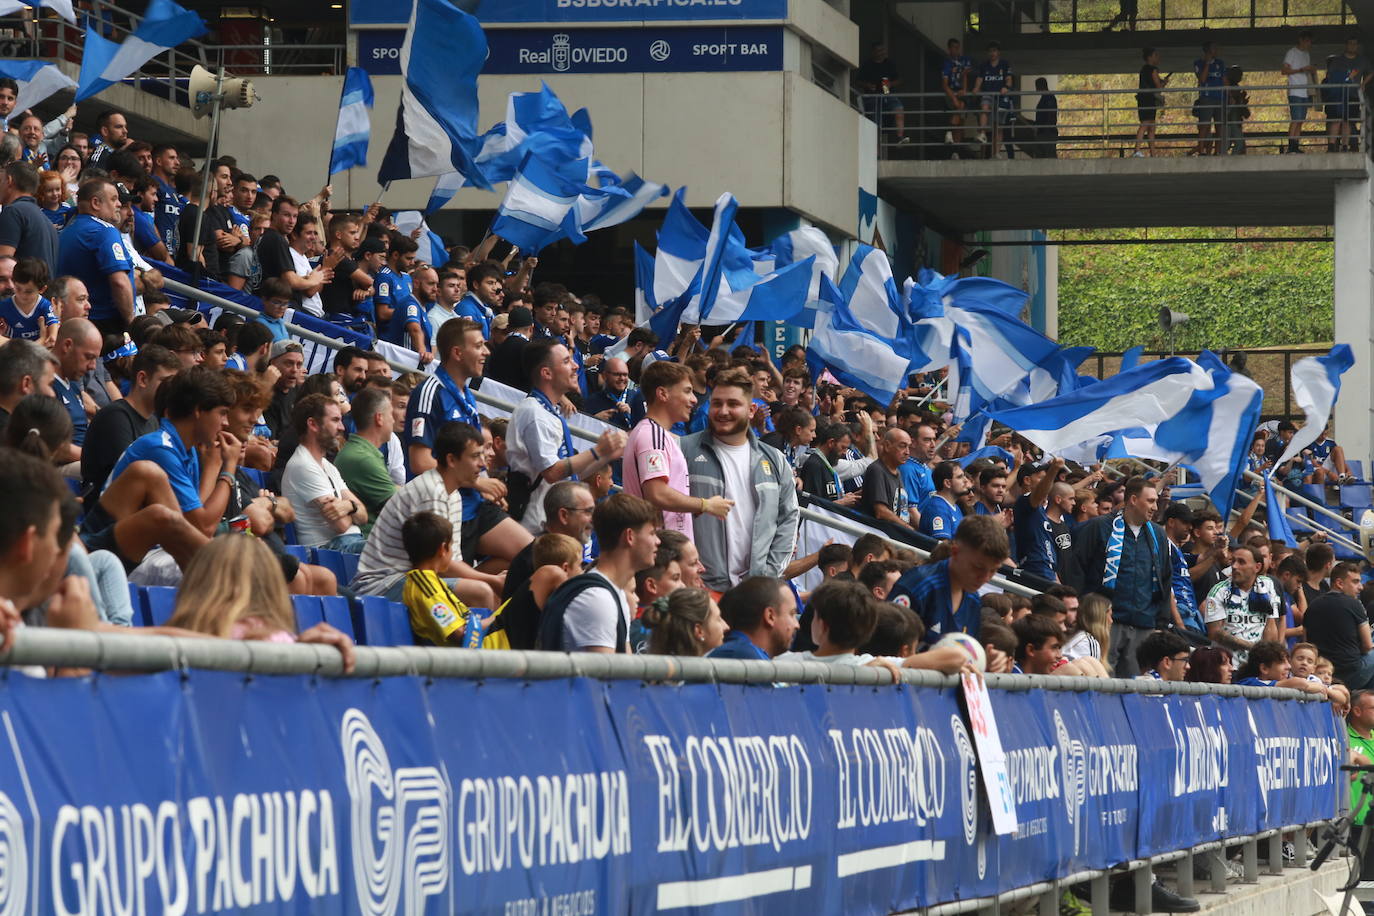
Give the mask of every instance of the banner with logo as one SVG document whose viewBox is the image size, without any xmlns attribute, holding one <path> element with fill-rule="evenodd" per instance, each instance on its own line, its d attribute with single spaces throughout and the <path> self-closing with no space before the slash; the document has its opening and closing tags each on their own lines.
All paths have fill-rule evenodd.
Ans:
<svg viewBox="0 0 1374 916">
<path fill-rule="evenodd" d="M 783 27 L 775 26 L 645 27 L 641 28 L 511 29 L 487 31 L 489 53 L 482 74 L 545 74 L 780 71 L 783 67 Z M 395 75 L 400 73 L 400 49 L 406 33 L 393 29 L 366 29 L 357 31 L 359 65 L 372 75 Z"/>
<path fill-rule="evenodd" d="M 455 0 L 455 5 L 477 17 L 482 24 L 543 22 L 577 24 L 645 21 L 782 20 L 788 18 L 787 0 Z M 412 3 L 393 0 L 351 0 L 349 7 L 349 26 L 389 24 L 403 26 L 409 21 Z"/>
<path fill-rule="evenodd" d="M 160 675 L 43 680 L 8 671 L 0 688 L 0 908 L 6 914 L 286 912 L 391 914 L 450 913 L 506 914 L 891 912 L 998 893 L 1027 883 L 1195 844 L 1209 837 L 1330 817 L 1345 783 L 1338 771 L 1342 731 L 1326 704 L 1271 700 L 992 690 L 1021 825 L 1016 835 L 994 836 L 980 794 L 974 749 L 955 691 L 903 687 L 676 685 L 587 680 L 330 679 L 195 671 Z"/>
</svg>

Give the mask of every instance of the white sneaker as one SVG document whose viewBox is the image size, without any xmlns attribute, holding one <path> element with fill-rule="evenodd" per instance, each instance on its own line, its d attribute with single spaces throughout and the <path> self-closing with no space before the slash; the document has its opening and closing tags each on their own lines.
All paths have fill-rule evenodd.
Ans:
<svg viewBox="0 0 1374 916">
<path fill-rule="evenodd" d="M 1146 157 L 1144 153 L 1137 150 L 1132 154 L 1132 158 L 1144 158 Z"/>
<path fill-rule="evenodd" d="M 985 133 L 979 132 L 976 137 L 976 141 L 981 144 L 983 143 L 987 143 L 987 137 Z"/>
<path fill-rule="evenodd" d="M 954 139 L 951 131 L 946 131 L 944 135 L 944 142 L 949 145 L 953 145 Z"/>
</svg>

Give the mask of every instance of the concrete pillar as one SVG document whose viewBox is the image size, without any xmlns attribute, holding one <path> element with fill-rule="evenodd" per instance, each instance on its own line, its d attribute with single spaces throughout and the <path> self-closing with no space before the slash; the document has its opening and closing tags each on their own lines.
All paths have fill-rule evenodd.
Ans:
<svg viewBox="0 0 1374 916">
<path fill-rule="evenodd" d="M 1347 457 L 1367 463 L 1374 454 L 1374 234 L 1374 202 L 1371 198 L 1371 181 L 1365 179 L 1337 181 L 1335 188 L 1334 243 L 1335 247 L 1334 292 L 1334 341 L 1349 344 L 1354 352 L 1355 363 L 1342 379 L 1341 395 L 1335 410 L 1335 434 Z"/>
</svg>

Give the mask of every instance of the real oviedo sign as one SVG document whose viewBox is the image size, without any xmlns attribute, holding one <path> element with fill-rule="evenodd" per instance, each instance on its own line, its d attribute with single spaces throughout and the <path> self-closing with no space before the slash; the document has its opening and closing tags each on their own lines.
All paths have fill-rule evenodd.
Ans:
<svg viewBox="0 0 1374 916">
<path fill-rule="evenodd" d="M 483 74 L 545 74 L 778 71 L 783 65 L 783 28 L 774 26 L 629 29 L 611 28 L 564 29 L 517 29 L 488 31 L 489 55 Z M 399 53 L 405 32 L 397 30 L 367 30 L 358 32 L 358 64 L 374 75 L 399 75 Z"/>
</svg>

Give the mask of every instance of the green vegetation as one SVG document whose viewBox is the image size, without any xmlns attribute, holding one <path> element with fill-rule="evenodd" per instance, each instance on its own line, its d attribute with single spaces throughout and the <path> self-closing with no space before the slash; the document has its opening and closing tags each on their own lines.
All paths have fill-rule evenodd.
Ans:
<svg viewBox="0 0 1374 916">
<path fill-rule="evenodd" d="M 1190 315 L 1192 320 L 1177 332 L 1178 349 L 1291 345 L 1332 339 L 1334 251 L 1332 243 L 1265 242 L 1265 237 L 1328 234 L 1324 228 L 1270 228 L 1242 230 L 1236 243 L 1150 245 L 1066 246 L 1059 247 L 1059 327 L 1061 343 L 1119 351 L 1141 343 L 1152 349 L 1168 345 L 1156 322 L 1161 304 Z M 1179 238 L 1230 235 L 1234 229 L 1150 229 L 1151 238 Z M 1086 230 L 1053 233 L 1057 239 L 1121 238 L 1135 233 L 1124 230 Z"/>
</svg>

